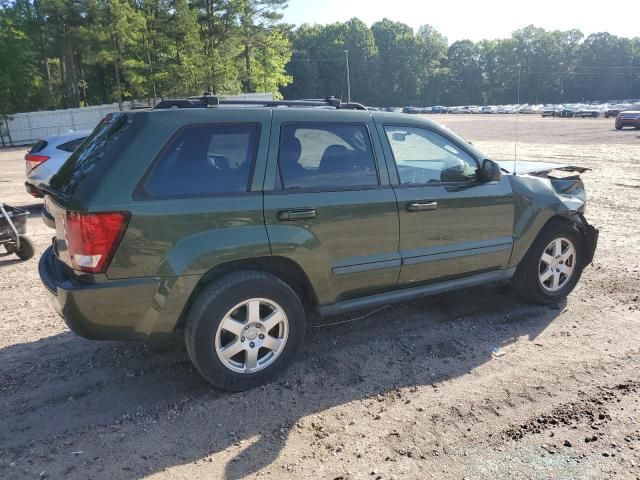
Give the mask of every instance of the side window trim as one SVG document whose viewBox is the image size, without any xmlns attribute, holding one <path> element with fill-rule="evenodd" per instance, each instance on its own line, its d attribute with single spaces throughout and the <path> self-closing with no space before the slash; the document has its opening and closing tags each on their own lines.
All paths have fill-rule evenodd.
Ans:
<svg viewBox="0 0 640 480">
<path fill-rule="evenodd" d="M 395 174 L 395 181 L 394 188 L 408 188 L 431 187 L 453 186 L 466 185 L 474 185 L 480 183 L 476 180 L 471 181 L 449 182 L 437 182 L 414 184 L 402 184 L 398 170 L 398 166 L 392 146 L 386 133 L 386 127 L 413 128 L 425 130 L 441 137 L 447 140 L 461 150 L 467 155 L 475 161 L 476 165 L 476 169 L 480 169 L 480 163 L 478 158 L 466 148 L 457 141 L 435 129 L 425 125 L 421 125 L 398 123 L 380 123 L 380 136 L 384 138 L 385 145 L 390 153 L 391 157 L 390 159 L 392 163 Z"/>
<path fill-rule="evenodd" d="M 257 195 L 262 192 L 252 191 L 253 179 L 260 147 L 262 123 L 258 122 L 201 122 L 199 123 L 191 123 L 179 126 L 169 136 L 151 162 L 138 182 L 132 195 L 132 199 L 136 201 L 158 201 L 176 199 L 186 199 L 237 196 L 246 196 Z M 145 185 L 148 179 L 160 161 L 179 135 L 184 131 L 190 128 L 205 127 L 214 127 L 217 126 L 251 126 L 255 128 L 255 141 L 253 147 L 253 151 L 246 189 L 245 191 L 237 192 L 217 192 L 207 193 L 178 195 L 156 196 L 147 193 L 145 189 Z"/>
<path fill-rule="evenodd" d="M 285 121 L 279 124 L 278 141 L 278 147 L 276 151 L 276 180 L 272 193 L 286 194 L 322 192 L 355 191 L 380 189 L 382 187 L 389 187 L 381 184 L 380 167 L 374 145 L 371 129 L 369 124 L 365 122 L 314 121 L 314 122 Z M 335 186 L 329 187 L 285 188 L 280 165 L 280 158 L 283 139 L 284 128 L 291 125 L 305 127 L 328 125 L 330 126 L 341 125 L 347 125 L 364 127 L 367 133 L 377 180 L 377 185 L 367 185 L 340 187 Z"/>
</svg>

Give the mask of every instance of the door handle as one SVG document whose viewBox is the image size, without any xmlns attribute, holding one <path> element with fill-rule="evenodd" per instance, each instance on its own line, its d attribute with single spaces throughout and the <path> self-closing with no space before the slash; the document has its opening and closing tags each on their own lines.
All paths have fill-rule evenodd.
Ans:
<svg viewBox="0 0 640 480">
<path fill-rule="evenodd" d="M 415 202 L 407 204 L 407 212 L 427 211 L 431 211 L 437 209 L 437 201 L 431 202 Z"/>
<path fill-rule="evenodd" d="M 312 219 L 317 217 L 317 213 L 316 209 L 298 209 L 296 210 L 284 210 L 278 212 L 277 217 L 279 221 L 291 221 L 307 219 Z"/>
</svg>

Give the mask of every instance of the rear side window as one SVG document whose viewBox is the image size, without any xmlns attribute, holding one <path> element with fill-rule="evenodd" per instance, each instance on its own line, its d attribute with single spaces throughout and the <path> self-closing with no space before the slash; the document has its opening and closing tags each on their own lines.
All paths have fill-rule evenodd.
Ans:
<svg viewBox="0 0 640 480">
<path fill-rule="evenodd" d="M 108 163 L 102 162 L 105 157 L 109 157 L 118 141 L 128 130 L 132 123 L 126 113 L 113 113 L 107 115 L 96 127 L 80 148 L 76 149 L 53 177 L 50 182 L 50 187 L 63 197 L 73 195 L 78 189 L 92 189 L 92 182 L 85 181 L 90 173 L 97 182 L 100 177 L 100 169 L 106 167 Z"/>
<path fill-rule="evenodd" d="M 39 140 L 36 144 L 35 143 L 31 149 L 30 149 L 28 153 L 35 153 L 39 152 L 43 150 L 47 147 L 48 143 L 47 141 L 43 140 Z"/>
<path fill-rule="evenodd" d="M 283 189 L 311 188 L 318 189 L 345 189 L 378 185 L 378 177 L 372 148 L 368 130 L 364 124 L 287 124 L 282 127 L 279 154 L 279 169 Z"/>
<path fill-rule="evenodd" d="M 77 139 L 76 139 L 57 146 L 56 148 L 67 152 L 74 152 L 81 144 L 86 138 L 87 137 L 82 137 Z"/>
<path fill-rule="evenodd" d="M 219 194 L 245 192 L 249 190 L 249 183 L 257 147 L 258 131 L 258 124 L 218 124 L 191 126 L 181 129 L 171 140 L 154 163 L 151 172 L 145 180 L 143 189 L 145 196 L 153 198 L 168 198 L 202 196 Z"/>
</svg>

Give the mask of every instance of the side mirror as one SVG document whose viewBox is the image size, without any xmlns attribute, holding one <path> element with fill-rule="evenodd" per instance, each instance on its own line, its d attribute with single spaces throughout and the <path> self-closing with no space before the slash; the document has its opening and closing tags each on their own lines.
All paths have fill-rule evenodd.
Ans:
<svg viewBox="0 0 640 480">
<path fill-rule="evenodd" d="M 402 142 L 404 142 L 409 134 L 408 132 L 394 132 L 392 135 L 392 140 Z"/>
<path fill-rule="evenodd" d="M 483 162 L 481 167 L 478 172 L 478 181 L 483 182 L 500 181 L 502 173 L 499 165 L 495 162 L 486 158 Z"/>
</svg>

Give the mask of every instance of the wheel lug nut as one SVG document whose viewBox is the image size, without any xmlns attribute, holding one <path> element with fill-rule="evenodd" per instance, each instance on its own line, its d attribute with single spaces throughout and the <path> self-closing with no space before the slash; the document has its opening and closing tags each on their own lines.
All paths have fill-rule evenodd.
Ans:
<svg viewBox="0 0 640 480">
<path fill-rule="evenodd" d="M 258 323 L 254 326 L 256 326 L 256 328 L 261 328 L 261 324 Z"/>
<path fill-rule="evenodd" d="M 245 336 L 241 337 L 241 342 L 244 342 L 245 341 L 245 337 L 243 337 Z"/>
<path fill-rule="evenodd" d="M 262 334 L 260 334 L 259 337 L 260 339 L 264 339 L 264 335 Z"/>
<path fill-rule="evenodd" d="M 254 342 L 250 342 L 250 347 L 253 348 L 255 347 L 255 343 Z"/>
<path fill-rule="evenodd" d="M 248 330 L 249 329 L 249 325 L 246 325 L 245 328 L 245 330 Z"/>
</svg>

